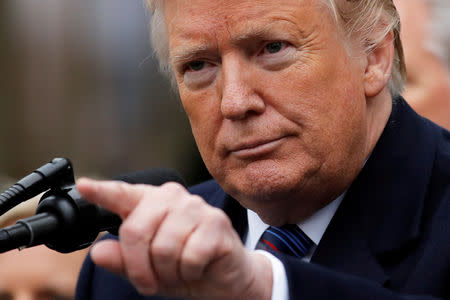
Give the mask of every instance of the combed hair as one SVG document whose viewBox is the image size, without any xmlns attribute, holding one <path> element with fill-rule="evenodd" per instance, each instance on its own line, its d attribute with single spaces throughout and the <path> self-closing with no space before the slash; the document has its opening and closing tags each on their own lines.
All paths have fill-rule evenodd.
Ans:
<svg viewBox="0 0 450 300">
<path fill-rule="evenodd" d="M 392 95 L 398 94 L 403 90 L 406 78 L 406 70 L 404 60 L 403 50 L 400 38 L 400 19 L 392 0 L 320 0 L 330 9 L 336 23 L 341 26 L 348 39 L 357 37 L 367 51 L 372 51 L 377 48 L 386 36 L 393 31 L 395 52 L 394 63 L 391 79 L 389 85 Z M 170 64 L 170 55 L 169 51 L 168 38 L 165 31 L 164 17 L 162 13 L 162 4 L 164 0 L 146 0 L 149 8 L 153 14 L 151 24 L 151 38 L 153 47 L 156 55 L 159 61 L 162 72 L 167 75 L 174 81 L 174 76 Z"/>
</svg>

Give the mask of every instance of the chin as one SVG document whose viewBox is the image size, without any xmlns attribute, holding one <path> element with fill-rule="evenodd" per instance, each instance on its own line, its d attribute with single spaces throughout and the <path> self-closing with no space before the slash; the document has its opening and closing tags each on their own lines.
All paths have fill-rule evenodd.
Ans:
<svg viewBox="0 0 450 300">
<path fill-rule="evenodd" d="M 282 169 L 248 169 L 239 176 L 230 176 L 224 185 L 223 185 L 226 191 L 242 204 L 248 208 L 254 210 L 255 206 L 264 206 L 279 205 L 291 199 L 298 198 L 302 183 L 302 176 L 297 176 L 291 172 L 281 172 Z"/>
<path fill-rule="evenodd" d="M 281 225 L 289 222 L 297 223 L 310 215 L 315 208 L 320 199 L 316 199 L 319 193 L 317 193 L 317 186 L 312 179 L 316 178 L 317 172 L 301 172 L 307 168 L 298 167 L 294 168 L 290 168 L 293 164 L 281 166 L 268 162 L 264 163 L 249 165 L 246 169 L 241 169 L 224 177 L 224 181 L 220 182 L 225 191 L 238 201 L 245 207 L 257 213 L 265 223 L 273 225 Z"/>
<path fill-rule="evenodd" d="M 298 223 L 310 215 L 312 211 L 310 200 L 309 198 L 302 196 L 303 192 L 296 187 L 273 185 L 258 185 L 253 182 L 252 187 L 247 193 L 244 189 L 239 189 L 235 195 L 231 194 L 241 205 L 257 213 L 262 220 L 267 224 L 274 226 L 280 226 L 289 223 Z"/>
</svg>

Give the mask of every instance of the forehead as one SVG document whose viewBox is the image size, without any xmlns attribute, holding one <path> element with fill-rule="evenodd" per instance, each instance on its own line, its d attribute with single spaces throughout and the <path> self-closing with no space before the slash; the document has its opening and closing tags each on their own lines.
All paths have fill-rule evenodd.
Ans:
<svg viewBox="0 0 450 300">
<path fill-rule="evenodd" d="M 319 3 L 323 0 L 248 0 L 171 0 L 169 1 L 165 1 L 163 7 L 166 12 L 170 11 L 173 16 L 189 14 L 194 17 L 197 15 L 205 13 L 218 21 L 222 21 L 225 19 L 215 19 L 220 16 L 228 20 L 233 19 L 237 20 L 243 16 L 260 16 L 261 13 L 267 13 L 271 11 L 275 13 L 283 13 L 288 12 L 293 9 L 310 6 Z"/>
<path fill-rule="evenodd" d="M 164 2 L 164 15 L 171 48 L 190 41 L 196 40 L 204 42 L 219 39 L 224 36 L 231 39 L 258 31 L 263 32 L 272 25 L 284 23 L 299 32 L 309 30 L 323 22 L 323 16 L 331 19 L 331 15 L 324 12 L 326 7 L 321 4 L 323 0 L 213 0 L 172 0 Z"/>
</svg>

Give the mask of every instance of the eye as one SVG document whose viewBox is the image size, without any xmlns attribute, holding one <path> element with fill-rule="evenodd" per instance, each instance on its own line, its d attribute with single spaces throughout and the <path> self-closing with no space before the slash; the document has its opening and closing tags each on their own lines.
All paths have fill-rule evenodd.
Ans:
<svg viewBox="0 0 450 300">
<path fill-rule="evenodd" d="M 296 49 L 291 43 L 284 41 L 268 41 L 263 44 L 263 46 L 259 51 L 255 58 L 257 63 L 265 69 L 274 71 L 283 69 L 295 62 L 296 55 Z"/>
<path fill-rule="evenodd" d="M 195 72 L 200 71 L 205 68 L 207 62 L 203 61 L 198 60 L 200 61 L 195 61 L 189 62 L 186 66 L 186 71 L 191 71 Z"/>
<path fill-rule="evenodd" d="M 209 85 L 214 79 L 216 72 L 217 68 L 217 64 L 207 59 L 203 60 L 199 59 L 186 62 L 182 67 L 179 74 L 183 79 L 183 84 L 192 89 L 197 89 Z"/>
<path fill-rule="evenodd" d="M 270 54 L 274 54 L 279 52 L 285 48 L 286 47 L 286 43 L 279 41 L 277 42 L 272 42 L 265 45 L 264 51 Z"/>
</svg>

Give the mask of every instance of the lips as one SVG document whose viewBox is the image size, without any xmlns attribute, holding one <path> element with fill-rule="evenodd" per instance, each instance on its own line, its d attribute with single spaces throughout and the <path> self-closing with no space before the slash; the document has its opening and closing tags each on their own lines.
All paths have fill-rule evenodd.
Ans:
<svg viewBox="0 0 450 300">
<path fill-rule="evenodd" d="M 259 140 L 250 141 L 242 143 L 236 144 L 229 148 L 229 153 L 238 157 L 243 158 L 247 158 L 251 157 L 264 155 L 274 151 L 279 145 L 283 143 L 283 140 L 287 137 L 276 138 Z"/>
</svg>

